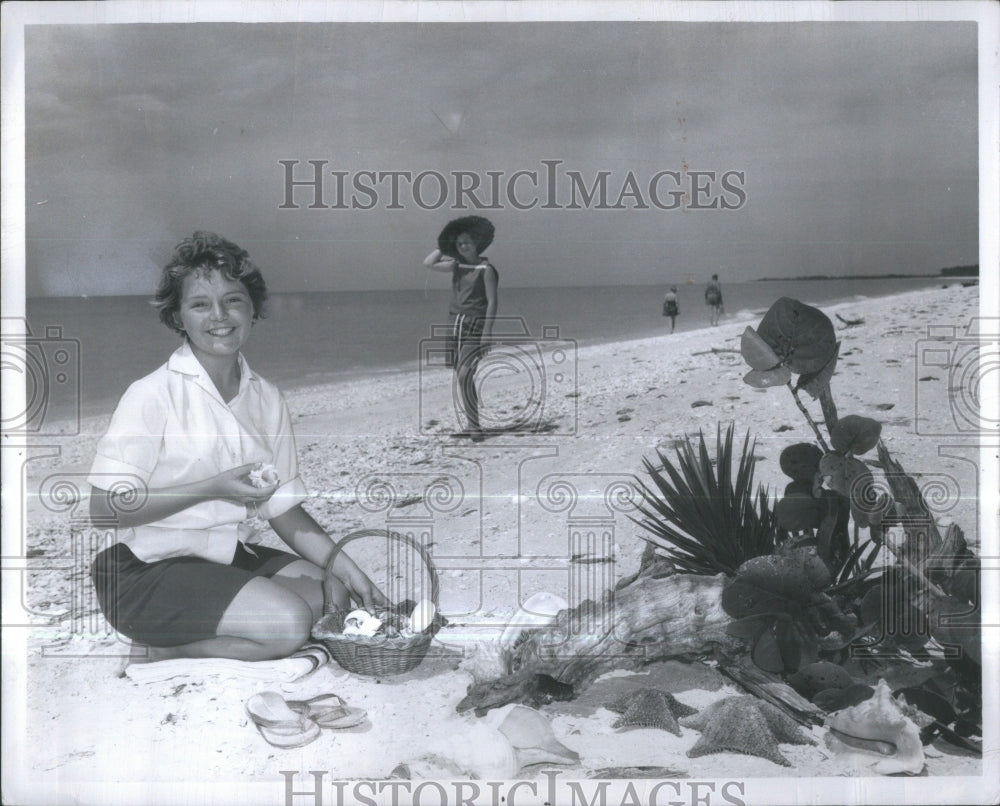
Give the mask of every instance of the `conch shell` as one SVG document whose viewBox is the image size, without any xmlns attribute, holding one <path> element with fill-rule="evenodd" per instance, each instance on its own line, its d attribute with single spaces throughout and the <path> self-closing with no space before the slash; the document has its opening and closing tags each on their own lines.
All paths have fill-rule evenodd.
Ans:
<svg viewBox="0 0 1000 806">
<path fill-rule="evenodd" d="M 510 652 L 524 633 L 543 628 L 555 621 L 557 614 L 562 610 L 568 609 L 569 605 L 566 600 L 559 596 L 548 592 L 539 592 L 528 598 L 511 618 L 500 637 L 499 642 L 502 652 Z"/>
<path fill-rule="evenodd" d="M 490 711 L 483 721 L 495 728 L 506 737 L 515 752 L 519 769 L 537 764 L 557 764 L 574 765 L 580 760 L 579 754 L 561 743 L 556 737 L 548 718 L 535 709 L 519 704 L 510 704 L 501 708 Z"/>
<path fill-rule="evenodd" d="M 837 753 L 860 753 L 880 758 L 873 766 L 876 772 L 887 775 L 901 773 L 918 774 L 924 769 L 925 759 L 918 726 L 907 716 L 905 699 L 898 701 L 892 697 L 891 690 L 884 679 L 879 681 L 871 698 L 857 705 L 829 714 L 824 722 L 828 732 L 826 738 L 827 747 Z"/>
<path fill-rule="evenodd" d="M 480 721 L 461 731 L 448 737 L 438 748 L 428 747 L 439 760 L 443 757 L 447 759 L 470 777 L 482 780 L 509 780 L 515 778 L 519 770 L 517 755 L 509 740 L 492 726 Z M 424 755 L 420 760 L 426 763 L 432 760 L 433 756 Z M 421 771 L 411 770 L 419 775 Z"/>
<path fill-rule="evenodd" d="M 524 768 L 539 764 L 576 764 L 579 760 L 578 754 L 558 741 L 547 718 L 536 710 L 517 704 L 511 704 L 491 711 L 484 718 L 429 738 L 421 745 L 422 755 L 396 767 L 392 776 L 414 779 L 468 777 L 481 780 L 510 780 L 516 778 Z"/>
</svg>

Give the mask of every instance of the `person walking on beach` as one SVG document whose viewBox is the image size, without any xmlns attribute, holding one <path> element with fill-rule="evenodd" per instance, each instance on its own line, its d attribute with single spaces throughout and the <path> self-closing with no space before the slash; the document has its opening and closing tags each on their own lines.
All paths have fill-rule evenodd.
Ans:
<svg viewBox="0 0 1000 806">
<path fill-rule="evenodd" d="M 671 334 L 675 329 L 675 320 L 679 313 L 677 291 L 677 286 L 673 284 L 665 296 L 663 304 L 663 316 L 669 317 L 671 322 Z"/>
<path fill-rule="evenodd" d="M 723 309 L 723 299 L 721 287 L 717 274 L 713 274 L 711 280 L 707 285 L 705 291 L 705 304 L 709 306 L 710 320 L 711 325 L 717 325 Z"/>
<path fill-rule="evenodd" d="M 438 247 L 425 258 L 424 265 L 430 269 L 451 274 L 452 294 L 449 313 L 452 318 L 447 353 L 450 366 L 454 367 L 459 396 L 467 423 L 466 428 L 454 435 L 480 441 L 485 437 L 480 423 L 479 398 L 475 383 L 475 375 L 478 364 L 488 348 L 498 304 L 498 272 L 483 253 L 493 241 L 494 227 L 488 219 L 480 216 L 466 216 L 449 222 L 438 235 Z"/>
<path fill-rule="evenodd" d="M 212 233 L 198 232 L 178 245 L 163 272 L 154 298 L 160 320 L 184 340 L 163 366 L 132 384 L 124 393 L 98 446 L 88 480 L 92 488 L 90 511 L 94 521 L 115 519 L 116 541 L 97 555 L 90 569 L 100 606 L 112 627 L 133 641 L 133 652 L 145 645 L 147 660 L 212 657 L 254 661 L 286 657 L 302 647 L 327 604 L 347 610 L 350 599 L 369 609 L 387 604 L 383 594 L 301 505 L 308 493 L 299 474 L 289 411 L 279 390 L 250 369 L 241 352 L 262 312 L 268 291 L 262 274 L 241 247 Z M 252 515 L 265 519 L 294 553 L 250 543 Z"/>
</svg>

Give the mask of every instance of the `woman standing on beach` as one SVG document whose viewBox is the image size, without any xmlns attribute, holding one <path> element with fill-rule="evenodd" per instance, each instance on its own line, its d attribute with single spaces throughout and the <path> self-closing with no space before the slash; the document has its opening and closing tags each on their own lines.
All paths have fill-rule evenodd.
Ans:
<svg viewBox="0 0 1000 806">
<path fill-rule="evenodd" d="M 677 286 L 673 285 L 665 296 L 663 304 L 663 315 L 670 318 L 671 324 L 671 334 L 675 329 L 675 320 L 679 313 L 677 290 Z"/>
<path fill-rule="evenodd" d="M 709 307 L 711 325 L 717 325 L 723 308 L 723 300 L 721 286 L 717 274 L 713 274 L 711 280 L 707 285 L 705 291 L 705 299 L 706 303 Z"/>
<path fill-rule="evenodd" d="M 482 252 L 493 242 L 494 228 L 490 221 L 480 216 L 468 216 L 448 222 L 438 237 L 438 248 L 425 258 L 424 265 L 433 270 L 450 273 L 452 280 L 452 296 L 449 311 L 452 318 L 448 349 L 449 363 L 455 370 L 460 399 L 468 423 L 467 428 L 455 435 L 478 441 L 484 439 L 479 416 L 479 399 L 475 384 L 475 373 L 479 362 L 488 348 L 498 304 L 498 272 Z"/>
<path fill-rule="evenodd" d="M 307 492 L 299 475 L 289 412 L 278 389 L 252 371 L 240 352 L 262 312 L 267 291 L 263 276 L 242 248 L 212 233 L 198 232 L 178 245 L 164 270 L 154 299 L 161 321 L 185 339 L 163 366 L 131 385 L 123 396 L 100 443 L 88 480 L 92 487 L 90 510 L 94 519 L 115 519 L 118 540 L 95 557 L 91 572 L 103 612 L 116 630 L 148 649 L 148 659 L 216 657 L 251 661 L 286 657 L 304 645 L 326 601 L 347 610 L 350 598 L 369 608 L 386 602 L 381 592 L 301 506 Z M 252 514 L 265 519 L 295 554 L 250 544 Z"/>
</svg>

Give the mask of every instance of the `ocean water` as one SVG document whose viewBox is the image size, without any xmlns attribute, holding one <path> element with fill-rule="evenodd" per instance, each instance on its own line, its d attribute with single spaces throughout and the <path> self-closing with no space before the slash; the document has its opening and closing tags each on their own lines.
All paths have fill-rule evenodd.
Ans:
<svg viewBox="0 0 1000 806">
<path fill-rule="evenodd" d="M 448 290 L 431 288 L 425 291 L 336 292 L 273 294 L 267 318 L 259 321 L 245 351 L 251 367 L 286 390 L 365 374 L 411 370 L 418 366 L 422 341 L 434 337 L 433 326 L 447 325 Z M 60 337 L 79 360 L 67 384 L 50 384 L 45 416 L 50 422 L 73 416 L 77 410 L 85 417 L 109 412 L 128 384 L 162 364 L 179 343 L 179 338 L 161 324 L 146 297 L 94 297 L 90 298 L 32 298 L 27 301 L 28 324 L 35 339 L 49 334 L 49 352 Z M 660 315 L 665 286 L 646 286 L 500 288 L 499 312 L 505 332 L 542 338 L 571 340 L 582 345 L 669 333 L 669 321 Z M 878 297 L 955 281 L 932 277 L 899 279 L 768 281 L 724 284 L 726 320 L 758 318 L 780 296 L 790 296 L 816 306 L 859 297 Z M 702 285 L 681 285 L 677 328 L 678 332 L 709 326 Z"/>
</svg>

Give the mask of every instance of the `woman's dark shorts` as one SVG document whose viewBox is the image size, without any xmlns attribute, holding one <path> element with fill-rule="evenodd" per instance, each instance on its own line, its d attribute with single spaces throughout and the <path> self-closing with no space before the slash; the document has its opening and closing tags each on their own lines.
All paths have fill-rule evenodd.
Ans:
<svg viewBox="0 0 1000 806">
<path fill-rule="evenodd" d="M 260 545 L 246 546 L 239 542 L 232 563 L 225 565 L 196 557 L 178 557 L 147 563 L 138 559 L 125 543 L 116 543 L 98 554 L 91 567 L 91 575 L 103 613 L 111 625 L 119 632 L 137 642 L 152 646 L 176 646 L 216 637 L 216 630 L 224 613 L 241 589 L 255 577 L 271 577 L 286 566 L 300 558 L 296 555 Z"/>
<path fill-rule="evenodd" d="M 456 314 L 453 318 L 446 345 L 446 361 L 448 366 L 453 368 L 470 366 L 474 369 L 482 355 L 481 340 L 484 327 L 484 320 L 482 316 L 477 314 Z"/>
</svg>

